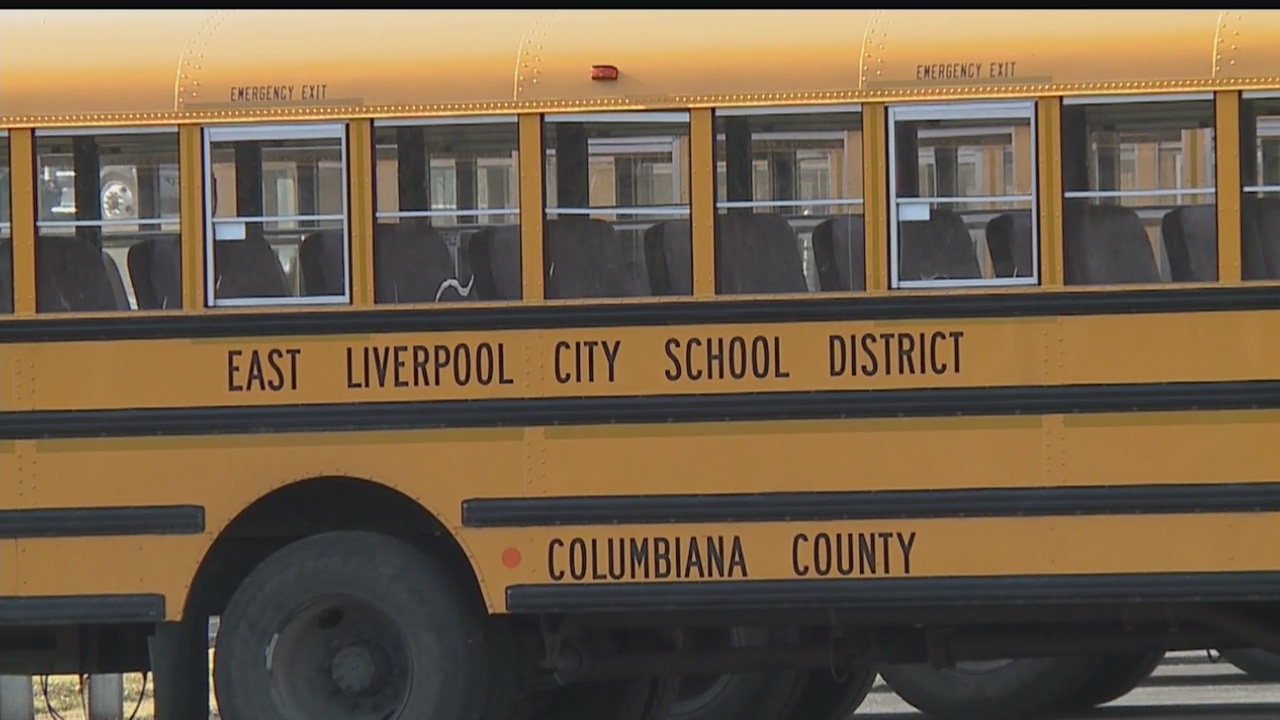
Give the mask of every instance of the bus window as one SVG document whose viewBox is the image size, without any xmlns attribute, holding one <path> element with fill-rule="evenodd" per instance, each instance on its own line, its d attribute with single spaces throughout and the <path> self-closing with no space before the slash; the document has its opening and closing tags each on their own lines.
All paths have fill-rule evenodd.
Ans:
<svg viewBox="0 0 1280 720">
<path fill-rule="evenodd" d="M 209 305 L 219 306 L 349 302 L 350 292 L 346 135 L 343 125 L 278 125 L 270 126 L 210 128 L 206 140 L 206 206 L 210 216 L 206 234 L 209 250 L 206 254 Z"/>
<path fill-rule="evenodd" d="M 9 140 L 6 133 L 0 132 L 0 286 L 0 315 L 8 315 L 13 313 L 12 237 L 11 232 L 11 186 L 9 172 Z"/>
<path fill-rule="evenodd" d="M 1161 98 L 1067 98 L 1062 109 L 1062 152 L 1064 200 L 1064 272 L 1067 285 L 1126 284 L 1217 280 L 1214 137 L 1214 104 L 1211 95 Z"/>
<path fill-rule="evenodd" d="M 889 109 L 891 282 L 897 288 L 1033 285 L 1039 283 L 1038 232 L 1036 210 L 1034 102 L 1000 102 L 989 103 L 897 106 Z"/>
<path fill-rule="evenodd" d="M 36 307 L 38 313 L 181 309 L 178 144 L 176 129 L 83 131 L 37 131 L 35 135 L 36 239 Z"/>
<path fill-rule="evenodd" d="M 1245 93 L 1242 98 L 1240 113 L 1240 158 L 1243 194 L 1241 208 L 1241 241 L 1242 279 L 1247 280 L 1280 279 L 1280 97 L 1272 93 Z"/>
<path fill-rule="evenodd" d="M 728 109 L 716 111 L 717 293 L 725 294 L 843 291 L 861 291 L 865 289 L 861 115 L 857 106 L 824 108 L 772 108 Z"/>
<path fill-rule="evenodd" d="M 547 299 L 691 295 L 691 254 L 689 208 L 689 120 L 686 112 L 634 113 L 547 116 L 545 124 L 545 200 L 544 267 Z"/>
<path fill-rule="evenodd" d="M 518 163 L 518 126 L 516 118 L 487 117 L 475 120 L 457 119 L 426 123 L 376 123 L 375 130 L 377 223 L 374 238 L 375 303 L 391 304 L 469 300 L 521 300 Z"/>
</svg>

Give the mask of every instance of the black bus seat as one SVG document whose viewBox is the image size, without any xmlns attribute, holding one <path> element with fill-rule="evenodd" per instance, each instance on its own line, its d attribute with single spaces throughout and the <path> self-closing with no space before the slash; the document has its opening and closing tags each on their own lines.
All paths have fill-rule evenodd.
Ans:
<svg viewBox="0 0 1280 720">
<path fill-rule="evenodd" d="M 765 294 L 807 292 L 808 286 L 805 279 L 798 241 L 794 230 L 788 221 L 780 215 L 748 212 L 730 212 L 716 215 L 716 258 L 717 292 L 725 294 Z"/>
<path fill-rule="evenodd" d="M 520 300 L 522 296 L 520 229 L 519 225 L 492 225 L 483 227 L 467 240 L 467 253 L 474 279 L 477 299 L 490 301 L 511 300 Z"/>
<path fill-rule="evenodd" d="M 637 297 L 648 295 L 650 291 L 647 270 L 644 265 L 631 262 L 628 243 L 607 222 L 587 217 L 567 217 L 546 221 L 544 233 L 544 276 L 546 280 L 546 298 L 552 299 Z"/>
<path fill-rule="evenodd" d="M 900 222 L 900 248 L 899 279 L 909 281 L 943 279 L 977 279 L 982 277 L 973 240 L 961 215 L 945 209 L 933 208 L 928 221 Z"/>
<path fill-rule="evenodd" d="M 344 235 L 343 230 L 327 229 L 313 232 L 304 237 L 299 246 L 298 257 L 300 272 L 300 295 L 305 296 L 342 296 L 346 288 L 343 251 Z"/>
<path fill-rule="evenodd" d="M 644 235 L 645 253 L 649 276 L 654 295 L 693 295 L 691 225 L 688 219 L 659 222 L 647 228 Z"/>
<path fill-rule="evenodd" d="M 456 277 L 454 258 L 441 234 L 429 224 L 415 222 L 411 223 L 381 223 L 376 226 L 373 243 L 375 303 L 426 303 L 474 300 L 470 277 L 464 281 Z"/>
<path fill-rule="evenodd" d="M 94 312 L 113 311 L 121 309 L 103 252 L 95 244 L 73 237 L 37 237 L 36 246 L 37 289 L 37 312 Z"/>
<path fill-rule="evenodd" d="M 292 295 L 283 267 L 276 252 L 262 236 L 251 234 L 243 240 L 214 241 L 215 298 L 219 299 L 288 297 Z"/>
<path fill-rule="evenodd" d="M 158 236 L 139 241 L 130 246 L 127 256 L 127 266 L 139 309 L 178 309 L 182 307 L 181 294 L 181 251 L 179 236 Z"/>
<path fill-rule="evenodd" d="M 1005 278 L 1034 277 L 1033 230 L 1032 214 L 1030 210 L 1022 210 L 1003 213 L 990 220 L 986 227 L 986 240 L 995 276 Z"/>
<path fill-rule="evenodd" d="M 1212 282 L 1218 277 L 1217 259 L 1217 226 L 1216 205 L 1207 205 L 1178 207 L 1165 214 L 1161 222 L 1161 239 L 1169 262 L 1171 278 L 1175 281 Z"/>
<path fill-rule="evenodd" d="M 860 215 L 843 215 L 824 220 L 815 227 L 812 234 L 812 241 L 820 286 L 823 291 L 861 291 L 865 289 L 865 257 L 864 253 L 865 233 L 864 217 Z"/>
<path fill-rule="evenodd" d="M 1244 197 L 1241 210 L 1242 256 L 1242 279 L 1247 280 L 1271 279 L 1280 278 L 1280 198 L 1266 198 Z"/>
<path fill-rule="evenodd" d="M 1067 200 L 1064 216 L 1064 271 L 1066 283 L 1070 285 L 1095 285 L 1137 283 L 1159 283 L 1161 279 L 1148 235 L 1137 213 L 1131 208 L 1110 204 L 1094 205 L 1085 200 Z"/>
</svg>

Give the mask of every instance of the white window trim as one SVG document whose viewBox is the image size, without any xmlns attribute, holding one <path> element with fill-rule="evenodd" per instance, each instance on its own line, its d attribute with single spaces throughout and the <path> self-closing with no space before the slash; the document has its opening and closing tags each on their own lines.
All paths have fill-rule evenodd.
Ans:
<svg viewBox="0 0 1280 720">
<path fill-rule="evenodd" d="M 946 103 L 890 106 L 887 113 L 888 167 L 889 173 L 890 289 L 938 289 L 949 288 L 1035 286 L 1040 285 L 1039 222 L 1036 216 L 1038 205 L 1038 167 L 1035 143 L 1037 136 L 1037 119 L 1034 101 L 998 101 L 971 103 Z M 900 257 L 898 209 L 902 202 L 946 202 L 946 198 L 899 198 L 897 188 L 897 159 L 896 126 L 900 121 L 939 120 L 1022 120 L 1024 116 L 1029 122 L 1032 145 L 1030 157 L 1031 194 L 1025 195 L 992 198 L 996 201 L 1019 202 L 1018 198 L 1030 198 L 1032 240 L 1031 244 L 1033 275 L 1029 277 L 926 280 L 901 280 L 900 275 Z M 985 198 L 977 198 L 976 202 L 983 202 Z M 963 201 L 976 201 L 972 197 Z"/>
<path fill-rule="evenodd" d="M 820 105 L 788 106 L 736 107 L 718 108 L 714 110 L 714 116 L 719 117 L 748 116 L 806 115 L 845 113 L 862 113 L 862 104 L 846 104 L 844 105 Z"/>
<path fill-rule="evenodd" d="M 508 124 L 518 125 L 518 117 L 514 115 L 499 115 L 497 116 L 464 116 L 410 119 L 396 119 L 376 120 L 372 123 L 374 128 L 388 128 L 433 126 Z"/>
<path fill-rule="evenodd" d="M 101 136 L 155 135 L 168 134 L 178 135 L 179 131 L 178 126 L 144 126 L 140 127 L 79 128 L 66 128 L 38 129 L 34 131 L 33 137 L 37 139 L 43 138 Z"/>
<path fill-rule="evenodd" d="M 374 213 L 377 218 L 426 218 L 458 216 L 462 215 L 480 217 L 511 216 L 519 217 L 519 208 L 508 209 L 502 208 L 474 209 L 468 209 L 452 208 L 454 209 L 430 210 L 420 210 L 386 211 Z"/>
<path fill-rule="evenodd" d="M 661 112 L 635 111 L 633 112 L 598 113 L 572 113 L 550 114 L 544 116 L 544 123 L 574 122 L 579 123 L 689 123 L 691 113 L 681 111 Z"/>
<path fill-rule="evenodd" d="M 1080 96 L 1069 96 L 1062 99 L 1063 105 L 1108 105 L 1167 102 L 1211 101 L 1215 98 L 1212 92 L 1207 93 L 1187 93 L 1128 95 Z"/>
<path fill-rule="evenodd" d="M 205 265 L 205 297 L 207 307 L 272 307 L 294 305 L 319 305 L 350 304 L 352 295 L 351 281 L 350 183 L 350 166 L 346 125 L 341 123 L 311 124 L 280 124 L 205 128 L 202 141 L 203 179 L 204 183 Z M 215 287 L 217 276 L 214 266 L 215 220 L 209 213 L 213 206 L 213 166 L 210 146 L 215 142 L 290 140 L 306 140 L 310 139 L 338 140 L 340 147 L 340 167 L 343 175 L 341 227 L 343 235 L 343 266 L 344 292 L 340 295 L 273 298 L 235 298 L 217 299 Z M 232 218 L 218 218 L 215 222 L 254 222 L 253 218 Z M 310 220 L 333 216 L 306 216 Z"/>
</svg>

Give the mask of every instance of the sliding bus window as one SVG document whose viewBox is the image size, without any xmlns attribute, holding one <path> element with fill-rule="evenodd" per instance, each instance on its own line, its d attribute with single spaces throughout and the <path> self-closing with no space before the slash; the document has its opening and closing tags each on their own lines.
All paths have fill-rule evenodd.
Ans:
<svg viewBox="0 0 1280 720">
<path fill-rule="evenodd" d="M 12 231 L 10 165 L 9 140 L 7 133 L 0 132 L 0 286 L 0 315 L 12 315 L 14 297 L 12 263 Z"/>
<path fill-rule="evenodd" d="M 375 303 L 393 304 L 474 300 L 521 300 L 521 288 L 517 119 L 513 117 L 375 123 L 377 225 L 374 237 Z"/>
<path fill-rule="evenodd" d="M 1214 105 L 1212 94 L 1185 96 L 1066 98 L 1062 110 L 1062 153 L 1064 200 L 1064 272 L 1067 285 L 1145 284 L 1171 282 L 1211 282 L 1217 280 L 1217 230 L 1215 200 Z"/>
<path fill-rule="evenodd" d="M 721 294 L 864 291 L 862 125 L 859 107 L 822 107 L 727 109 L 715 112 L 717 184 L 716 260 L 717 292 Z M 687 288 L 691 278 L 681 278 Z"/>
<path fill-rule="evenodd" d="M 544 129 L 546 210 L 544 240 L 544 272 L 547 299 L 635 297 L 691 294 L 691 255 L 689 201 L 689 118 L 686 112 L 643 113 L 645 112 L 546 116 Z"/>
<path fill-rule="evenodd" d="M 927 288 L 1034 285 L 1039 283 L 1038 226 L 1036 219 L 1035 105 L 1031 101 L 987 103 L 902 106 L 889 108 L 891 281 L 894 288 Z"/>
<path fill-rule="evenodd" d="M 179 212 L 178 134 L 175 128 L 35 132 L 36 243 L 36 312 L 106 312 L 140 310 L 181 309 L 181 273 Z"/>
<path fill-rule="evenodd" d="M 206 131 L 206 207 L 210 217 L 206 231 L 207 294 L 210 306 L 234 306 L 283 304 L 348 303 L 351 297 L 346 134 L 344 125 L 301 124 L 212 128 Z"/>
<path fill-rule="evenodd" d="M 1280 280 L 1280 95 L 1273 93 L 1245 93 L 1242 98 L 1240 112 L 1240 159 L 1242 183 L 1241 224 L 1241 245 L 1242 279 L 1247 280 Z"/>
</svg>

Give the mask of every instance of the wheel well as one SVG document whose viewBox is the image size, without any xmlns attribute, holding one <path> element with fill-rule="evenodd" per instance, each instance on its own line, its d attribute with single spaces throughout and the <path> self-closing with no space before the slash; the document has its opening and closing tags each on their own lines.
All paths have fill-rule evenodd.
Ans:
<svg viewBox="0 0 1280 720">
<path fill-rule="evenodd" d="M 293 483 L 264 496 L 242 511 L 222 532 L 207 552 L 189 591 L 184 613 L 202 613 L 208 616 L 219 615 L 242 580 L 268 555 L 295 540 L 320 533 L 341 530 L 366 530 L 394 536 L 414 543 L 445 563 L 455 574 L 460 586 L 473 592 L 476 602 L 483 602 L 481 591 L 470 563 L 460 546 L 441 522 L 415 500 L 393 489 L 375 482 L 347 477 L 320 477 Z"/>
</svg>

